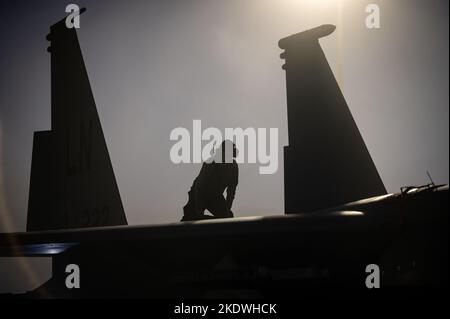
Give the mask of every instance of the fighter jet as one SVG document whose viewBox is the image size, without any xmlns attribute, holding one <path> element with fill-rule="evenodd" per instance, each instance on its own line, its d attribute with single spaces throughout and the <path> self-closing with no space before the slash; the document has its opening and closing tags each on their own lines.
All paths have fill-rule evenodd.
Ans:
<svg viewBox="0 0 450 319">
<path fill-rule="evenodd" d="M 286 71 L 289 143 L 285 148 L 285 214 L 263 217 L 244 217 L 142 226 L 128 226 L 75 29 L 66 28 L 64 19 L 51 26 L 49 35 L 51 60 L 51 130 L 35 133 L 34 138 L 27 224 L 27 232 L 0 234 L 0 256 L 52 257 L 52 278 L 38 288 L 23 295 L 30 298 L 53 298 L 145 297 L 156 298 L 236 298 L 291 297 L 336 294 L 336 288 L 345 288 L 348 296 L 367 296 L 371 290 L 367 288 L 368 266 L 373 265 L 379 270 L 384 291 L 397 292 L 400 288 L 448 284 L 448 186 L 431 183 L 424 186 L 403 188 L 399 193 L 388 195 L 319 43 L 319 39 L 332 33 L 336 27 L 327 25 L 284 38 L 279 42 Z M 78 265 L 81 277 L 80 289 L 67 287 L 67 265 Z"/>
</svg>

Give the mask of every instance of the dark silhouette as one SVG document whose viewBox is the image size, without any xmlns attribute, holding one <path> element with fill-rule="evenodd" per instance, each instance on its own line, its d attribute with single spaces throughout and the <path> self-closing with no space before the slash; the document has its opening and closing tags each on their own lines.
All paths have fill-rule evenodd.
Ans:
<svg viewBox="0 0 450 319">
<path fill-rule="evenodd" d="M 432 292 L 434 286 L 437 294 L 448 287 L 449 205 L 448 186 L 432 186 L 405 190 L 402 194 L 368 200 L 332 209 L 316 214 L 265 216 L 257 219 L 235 218 L 205 224 L 193 222 L 159 225 L 144 225 L 137 227 L 103 227 L 95 230 L 81 229 L 52 232 L 0 234 L 0 256 L 44 256 L 52 258 L 52 278 L 22 297 L 73 298 L 166 298 L 172 299 L 229 298 L 278 298 L 323 297 L 335 298 L 344 290 L 346 298 L 374 298 L 374 290 L 365 288 L 366 266 L 375 262 L 383 271 L 378 297 L 386 294 L 391 297 L 406 293 L 410 296 Z M 80 265 L 81 273 L 81 289 L 66 289 L 67 276 L 66 267 L 70 264 Z M 351 216 L 348 212 L 360 212 L 360 216 Z"/>
<path fill-rule="evenodd" d="M 32 165 L 29 196 L 27 226 L 27 231 L 98 226 L 127 225 L 127 222 L 99 118 L 75 29 L 67 29 L 64 19 L 51 26 L 50 34 L 46 37 L 52 43 L 48 50 L 51 54 L 51 131 L 35 132 L 33 146 Z"/>
<path fill-rule="evenodd" d="M 318 39 L 332 33 L 336 27 L 331 25 L 325 25 L 279 40 L 279 47 L 285 50 L 280 56 L 287 61 L 283 68 L 286 72 L 287 86 L 288 125 L 289 145 L 284 148 L 285 213 L 299 213 L 316 211 L 345 203 L 386 193 L 385 188 L 335 78 L 319 43 Z"/>
<path fill-rule="evenodd" d="M 196 220 L 210 218 L 208 215 L 204 215 L 204 211 L 207 210 L 216 218 L 221 218 L 234 217 L 231 209 L 235 194 L 238 181 L 238 165 L 234 159 L 238 153 L 235 144 L 227 140 L 222 143 L 220 147 L 212 157 L 203 164 L 199 174 L 195 180 L 189 192 L 189 198 L 188 203 L 183 207 L 184 215 L 182 221 Z M 226 198 L 223 196 L 225 189 L 227 193 Z"/>
<path fill-rule="evenodd" d="M 374 291 L 365 287 L 367 265 L 375 263 L 383 270 L 381 294 L 417 297 L 434 286 L 438 295 L 448 284 L 449 187 L 432 184 L 421 187 L 407 187 L 399 194 L 383 196 L 327 209 L 316 214 L 281 215 L 252 218 L 234 218 L 211 223 L 184 223 L 130 227 L 103 227 L 99 229 L 86 229 L 0 234 L 0 257 L 52 257 L 52 277 L 36 289 L 19 297 L 40 298 L 166 298 L 170 299 L 231 298 L 268 298 L 335 297 L 344 290 L 346 298 L 374 297 Z M 66 30 L 60 24 L 52 27 L 52 131 L 35 133 L 28 227 L 55 227 L 62 225 L 60 208 L 86 206 L 104 202 L 112 204 L 109 224 L 125 222 L 115 181 L 74 31 Z M 227 152 L 218 151 L 204 166 L 190 193 L 205 199 L 211 185 L 219 205 L 231 208 L 237 181 L 237 166 Z M 317 194 L 323 196 L 325 203 L 330 203 L 332 185 L 313 183 L 308 190 L 307 182 L 315 182 L 305 172 L 303 166 L 323 170 L 324 163 L 311 165 L 311 159 L 321 159 L 312 154 L 299 154 L 298 147 L 311 151 L 322 146 L 315 144 L 308 149 L 301 139 L 313 141 L 326 133 L 318 132 L 310 136 L 291 134 L 303 129 L 290 126 L 290 146 L 286 149 L 288 168 L 285 178 L 302 178 L 288 190 L 296 190 L 295 185 L 301 184 L 305 193 L 298 193 L 307 204 L 312 204 L 305 195 Z M 90 152 L 77 150 L 77 146 L 63 140 L 84 124 L 81 119 L 92 120 L 92 139 L 80 138 L 79 145 Z M 68 264 L 78 265 L 81 272 L 81 289 L 67 289 Z M 304 86 L 313 90 L 311 83 L 288 81 L 289 100 L 307 94 L 296 90 Z M 314 91 L 309 93 L 321 102 L 332 101 L 337 86 L 329 79 L 321 99 Z M 338 104 L 322 103 L 326 110 L 337 104 L 344 113 L 335 111 L 337 126 L 346 128 L 341 119 L 348 119 L 349 113 L 342 101 Z M 65 160 L 64 154 L 70 159 L 89 158 L 93 160 L 86 167 Z M 314 112 L 320 117 L 327 117 L 316 109 L 302 105 L 303 113 Z M 287 66 L 288 79 L 294 80 L 292 73 L 296 68 Z M 316 57 L 326 72 L 323 54 Z M 330 161 L 330 171 L 343 169 Z M 290 122 L 295 117 L 297 109 L 290 108 Z M 318 179 L 327 177 L 323 171 L 315 172 Z M 310 80 L 323 81 L 322 76 L 314 77 L 312 70 Z M 74 220 L 68 226 L 75 226 L 76 211 L 70 211 Z M 329 153 L 335 157 L 343 146 L 338 144 L 339 148 Z M 334 191 L 342 195 L 338 187 L 346 186 L 340 181 Z M 336 132 L 337 142 L 342 143 L 342 133 Z M 317 29 L 301 36 L 311 35 L 324 29 Z M 74 72 L 71 80 L 64 70 Z M 222 198 L 227 184 L 227 199 Z M 56 38 L 59 31 L 66 39 Z M 313 52 L 319 52 L 313 40 Z M 314 55 L 309 65 L 314 69 Z M 333 145 L 328 143 L 323 146 L 327 150 Z M 320 129 L 326 128 L 320 123 L 315 124 Z M 296 119 L 309 128 L 313 126 Z M 354 177 L 349 176 L 350 183 L 354 183 Z M 220 177 L 214 167 L 223 173 Z M 355 173 L 362 171 L 357 165 Z M 191 207 L 197 205 L 192 198 Z M 296 194 L 290 193 L 289 201 Z M 294 58 L 287 63 L 296 63 Z"/>
</svg>

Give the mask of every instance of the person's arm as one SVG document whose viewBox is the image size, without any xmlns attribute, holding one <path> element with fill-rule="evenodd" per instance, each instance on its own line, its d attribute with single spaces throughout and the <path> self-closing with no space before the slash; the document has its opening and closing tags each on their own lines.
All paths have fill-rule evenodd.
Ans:
<svg viewBox="0 0 450 319">
<path fill-rule="evenodd" d="M 230 173 L 230 179 L 229 183 L 227 187 L 227 195 L 226 199 L 227 209 L 230 211 L 235 197 L 236 190 L 238 183 L 238 166 L 236 162 L 234 162 Z"/>
</svg>

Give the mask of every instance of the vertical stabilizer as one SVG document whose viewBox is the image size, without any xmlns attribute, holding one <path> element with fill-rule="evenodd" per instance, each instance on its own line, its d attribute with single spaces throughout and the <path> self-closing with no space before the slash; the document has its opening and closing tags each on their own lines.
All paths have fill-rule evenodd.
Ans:
<svg viewBox="0 0 450 319">
<path fill-rule="evenodd" d="M 385 194 L 386 190 L 335 78 L 319 43 L 318 39 L 332 33 L 336 28 L 331 25 L 324 25 L 283 39 L 279 41 L 280 48 L 286 50 L 280 55 L 286 62 L 283 68 L 286 72 L 289 146 L 285 147 L 284 153 L 285 185 L 285 213 L 311 212 L 364 198 Z"/>
<path fill-rule="evenodd" d="M 51 43 L 48 50 L 51 54 L 51 131 L 36 132 L 34 136 L 32 166 L 30 185 L 27 226 L 27 231 L 119 225 L 126 225 L 127 222 L 95 103 L 75 29 L 66 28 L 64 19 L 50 27 L 51 31 L 47 38 Z"/>
</svg>

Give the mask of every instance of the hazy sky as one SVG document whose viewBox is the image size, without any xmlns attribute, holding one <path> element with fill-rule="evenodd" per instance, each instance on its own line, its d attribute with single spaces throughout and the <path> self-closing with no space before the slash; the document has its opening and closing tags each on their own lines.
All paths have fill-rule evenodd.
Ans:
<svg viewBox="0 0 450 319">
<path fill-rule="evenodd" d="M 88 10 L 82 17 L 78 35 L 129 224 L 150 224 L 176 221 L 180 219 L 190 186 L 199 169 L 198 165 L 175 165 L 170 161 L 169 151 L 173 143 L 169 139 L 170 130 L 180 126 L 192 130 L 192 119 L 201 119 L 204 127 L 279 127 L 279 171 L 273 175 L 258 175 L 258 165 L 241 165 L 240 180 L 233 210 L 237 216 L 279 214 L 283 213 L 283 166 L 282 147 L 287 143 L 285 76 L 277 43 L 280 38 L 326 23 L 338 26 L 336 32 L 321 40 L 322 47 L 341 85 L 344 95 L 388 191 L 395 192 L 403 185 L 427 183 L 426 170 L 430 171 L 437 183 L 449 183 L 448 0 L 442 0 L 339 0 L 198 0 L 134 1 L 73 1 Z M 63 17 L 67 2 L 55 1 L 2 1 L 0 12 L 0 231 L 25 231 L 33 132 L 50 129 L 50 56 L 46 49 L 50 43 L 45 40 L 50 25 Z M 365 27 L 365 8 L 368 3 L 378 3 L 381 9 L 381 30 L 370 30 Z"/>
<path fill-rule="evenodd" d="M 201 119 L 204 127 L 279 127 L 280 165 L 277 175 L 258 175 L 258 165 L 242 165 L 234 210 L 238 216 L 283 213 L 283 183 L 282 146 L 287 143 L 285 78 L 277 42 L 282 37 L 326 23 L 337 24 L 337 32 L 321 40 L 324 50 L 341 84 L 346 99 L 388 190 L 394 192 L 404 185 L 427 183 L 426 170 L 430 171 L 437 182 L 448 183 L 448 1 L 375 1 L 381 7 L 381 30 L 370 30 L 365 27 L 365 5 L 374 1 L 343 1 L 331 0 L 191 0 L 171 1 L 77 1 L 89 9 L 82 17 L 78 34 L 129 224 L 163 223 L 178 220 L 190 186 L 199 169 L 198 165 L 175 165 L 170 161 L 169 151 L 173 143 L 168 139 L 172 129 L 181 126 L 192 130 L 192 119 Z M 50 59 L 45 38 L 51 24 L 64 16 L 65 3 L 60 1 L 9 1 L 1 11 L 0 107 L 3 190 L 1 214 L 10 213 L 14 230 L 25 230 L 33 132 L 50 128 Z"/>
</svg>

